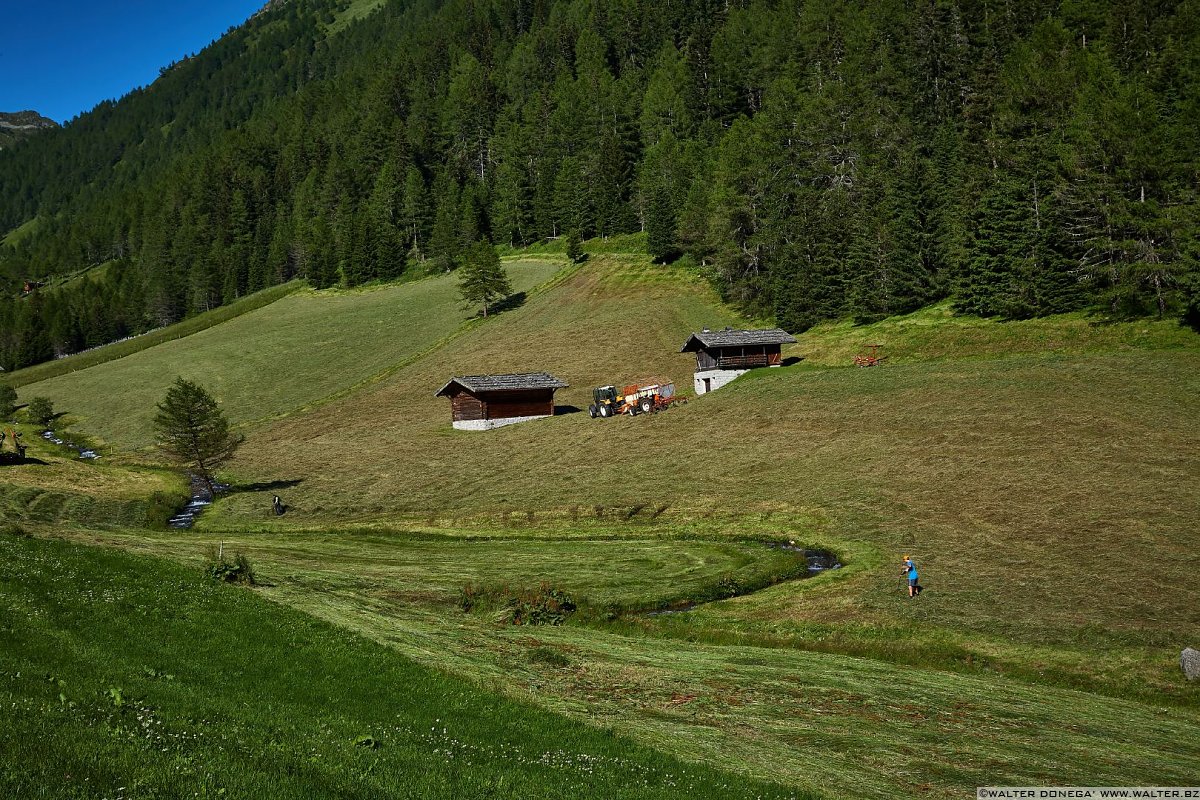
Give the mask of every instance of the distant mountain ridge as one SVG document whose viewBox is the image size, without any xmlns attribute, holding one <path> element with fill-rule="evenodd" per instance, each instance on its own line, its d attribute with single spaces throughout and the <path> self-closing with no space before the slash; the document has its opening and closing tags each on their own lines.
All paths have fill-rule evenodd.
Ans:
<svg viewBox="0 0 1200 800">
<path fill-rule="evenodd" d="M 7 147 L 22 139 L 46 129 L 59 127 L 58 123 L 32 110 L 25 110 L 16 112 L 0 112 L 0 149 Z"/>
</svg>

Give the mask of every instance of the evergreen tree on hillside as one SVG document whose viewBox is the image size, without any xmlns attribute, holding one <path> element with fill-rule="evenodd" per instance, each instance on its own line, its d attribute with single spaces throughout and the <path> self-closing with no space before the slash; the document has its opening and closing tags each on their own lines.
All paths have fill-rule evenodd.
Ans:
<svg viewBox="0 0 1200 800">
<path fill-rule="evenodd" d="M 987 190 L 974 217 L 975 223 L 969 242 L 967 257 L 958 275 L 954 292 L 956 308 L 963 312 L 983 316 L 1002 315 L 1012 307 L 1014 299 L 1014 273 L 1036 262 L 1036 240 L 1034 222 L 1025 181 L 1015 176 L 997 174 L 992 185 Z"/>
<path fill-rule="evenodd" d="M 185 466 L 204 482 L 211 496 L 214 492 L 214 471 L 232 456 L 243 440 L 242 436 L 231 431 L 227 419 L 215 400 L 202 386 L 179 377 L 168 390 L 164 398 L 157 406 L 157 413 L 153 421 L 156 443 L 170 458 Z"/>
<path fill-rule="evenodd" d="M 512 292 L 510 281 L 491 242 L 485 240 L 481 240 L 466 250 L 462 267 L 458 271 L 459 291 L 464 303 L 464 308 L 482 306 L 482 315 L 487 318 L 489 307 L 494 301 L 508 297 Z"/>
</svg>

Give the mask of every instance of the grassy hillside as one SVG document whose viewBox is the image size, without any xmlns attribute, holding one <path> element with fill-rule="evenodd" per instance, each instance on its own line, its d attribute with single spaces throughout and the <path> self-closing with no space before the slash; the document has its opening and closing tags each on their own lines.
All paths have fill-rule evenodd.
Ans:
<svg viewBox="0 0 1200 800">
<path fill-rule="evenodd" d="M 879 659 L 805 652 L 733 633 L 714 620 L 752 604 L 813 602 L 854 580 L 835 572 L 671 617 L 634 617 L 626 622 L 537 628 L 497 624 L 489 615 L 463 614 L 454 603 L 459 582 L 508 583 L 549 579 L 583 597 L 630 606 L 651 604 L 665 592 L 730 574 L 732 564 L 766 564 L 778 551 L 720 545 L 691 538 L 672 540 L 643 529 L 586 536 L 577 531 L 496 530 L 434 536 L 417 532 L 365 532 L 305 534 L 106 534 L 92 539 L 197 564 L 216 544 L 248 554 L 267 584 L 266 596 L 378 641 L 421 663 L 451 671 L 486 689 L 501 692 L 714 767 L 733 764 L 752 776 L 835 797 L 884 797 L 916 791 L 931 797 L 960 797 L 974 785 L 1160 781 L 1166 775 L 1185 785 L 1200 777 L 1200 715 L 1195 710 L 1171 709 L 1007 678 L 990 670 L 967 676 L 938 666 L 915 669 Z M 795 628 L 774 623 L 775 635 Z"/>
<path fill-rule="evenodd" d="M 35 426 L 23 423 L 2 425 L 5 431 L 13 429 L 19 432 L 26 447 L 27 462 L 22 464 L 0 463 L 0 523 L 35 522 L 68 525 L 72 524 L 142 526 L 160 524 L 186 495 L 186 482 L 179 474 L 156 468 L 118 465 L 103 451 L 99 459 L 86 461 L 79 458 L 77 452 L 44 440 Z M 6 455 L 12 452 L 11 442 L 6 440 L 4 450 Z"/>
<path fill-rule="evenodd" d="M 195 570 L 100 549 L 0 536 L 5 579 L 0 582 L 0 701 L 0 745 L 5 753 L 0 790 L 5 796 L 104 797 L 205 796 L 303 798 L 339 796 L 480 797 L 795 797 L 797 793 L 716 770 L 687 764 L 607 733 L 481 691 L 462 681 L 413 664 L 384 647 L 233 588 L 210 583 Z"/>
<path fill-rule="evenodd" d="M 204 385 L 224 404 L 236 424 L 285 414 L 367 381 L 456 332 L 472 312 L 459 309 L 456 284 L 450 275 L 415 282 L 347 292 L 300 292 L 249 313 L 233 315 L 220 325 L 197 330 L 195 324 L 181 323 L 188 335 L 177 339 L 165 328 L 158 347 L 132 352 L 132 342 L 109 346 L 123 357 L 86 370 L 63 374 L 58 362 L 17 373 L 18 382 L 24 382 L 24 374 L 56 367 L 56 376 L 23 386 L 20 397 L 49 396 L 60 410 L 69 411 L 76 422 L 104 441 L 130 450 L 151 445 L 150 420 L 167 387 L 180 375 Z M 507 263 L 516 292 L 530 292 L 563 267 L 560 260 L 511 260 Z M 111 351 L 103 348 L 76 358 L 104 359 Z"/>
<path fill-rule="evenodd" d="M 294 510 L 282 524 L 305 527 L 403 520 L 455 525 L 480 515 L 495 521 L 657 517 L 655 524 L 685 529 L 697 523 L 742 534 L 766 530 L 859 543 L 873 566 L 818 602 L 776 603 L 747 614 L 766 630 L 802 628 L 822 638 L 822 625 L 851 618 L 864 629 L 839 635 L 847 652 L 883 653 L 907 661 L 991 661 L 1022 673 L 1047 660 L 1037 647 L 1068 648 L 1055 661 L 1060 680 L 1126 693 L 1148 685 L 1161 695 L 1196 695 L 1179 684 L 1173 656 L 1200 631 L 1191 526 L 1200 513 L 1199 348 L 1171 329 L 1141 339 L 1140 347 L 1113 350 L 1113 327 L 1088 328 L 1072 317 L 1062 322 L 1084 354 L 1041 354 L 974 359 L 976 332 L 943 349 L 936 361 L 903 360 L 876 370 L 791 367 L 754 374 L 726 389 L 655 417 L 599 421 L 578 413 L 481 435 L 450 430 L 448 409 L 431 392 L 453 373 L 545 368 L 571 382 L 559 402 L 583 407 L 592 384 L 661 373 L 687 382 L 691 359 L 676 352 L 688 330 L 733 321 L 701 283 L 624 256 L 599 256 L 557 288 L 490 326 L 481 326 L 360 394 L 254 431 L 235 468 L 243 479 L 299 481 L 286 495 Z M 267 497 L 248 493 L 227 499 L 203 524 L 217 531 L 274 525 Z M 916 555 L 936 589 L 917 609 L 898 608 L 895 563 L 906 549 Z M 1096 647 L 1121 654 L 1122 671 L 1093 664 Z M 965 644 L 966 652 L 940 657 L 939 636 Z M 906 631 L 914 619 L 938 633 L 912 642 Z M 995 337 L 1010 337 L 1010 326 L 991 324 Z"/>
<path fill-rule="evenodd" d="M 841 797 L 958 796 L 983 783 L 1200 783 L 1200 688 L 1182 680 L 1178 650 L 1200 636 L 1193 526 L 1200 512 L 1200 340 L 1167 323 L 1094 324 L 1078 316 L 1005 324 L 952 317 L 941 307 L 870 327 L 828 326 L 807 332 L 784 356 L 806 358 L 792 366 L 752 373 L 720 391 L 656 416 L 593 421 L 580 412 L 486 433 L 452 431 L 447 402 L 432 394 L 452 374 L 545 368 L 570 382 L 558 403 L 582 409 L 594 384 L 670 376 L 689 394 L 692 358 L 677 351 L 691 329 L 745 324 L 696 273 L 620 252 L 596 253 L 582 267 L 563 271 L 519 307 L 484 321 L 449 323 L 453 292 L 434 281 L 348 295 L 296 295 L 198 335 L 140 353 L 145 373 L 129 372 L 124 359 L 70 376 L 78 416 L 123 396 L 153 400 L 134 376 L 168 370 L 182 345 L 190 362 L 210 365 L 210 380 L 249 437 L 229 474 L 239 485 L 275 484 L 224 498 L 186 534 L 29 521 L 31 529 L 198 564 L 211 545 L 247 552 L 270 584 L 263 594 L 485 687 L 616 731 L 677 755 Z M 555 629 L 500 626 L 489 614 L 462 614 L 455 602 L 465 585 L 525 590 L 546 580 L 600 609 Z M 754 542 L 784 538 L 834 549 L 847 567 L 809 581 L 774 582 L 788 559 Z M 311 352 L 294 346 L 299 327 L 332 338 L 319 392 L 293 375 Z M 756 592 L 658 618 L 628 612 L 686 598 L 708 598 L 730 579 Z M 918 560 L 928 592 L 910 603 L 901 588 L 897 559 L 906 551 Z M 882 342 L 891 361 L 877 370 L 842 366 L 868 342 Z M 149 437 L 145 422 L 131 418 L 114 439 L 135 446 Z M 391 325 L 410 334 L 401 345 L 368 333 Z M 282 519 L 270 514 L 269 497 L 278 491 L 290 508 Z M 272 353 L 288 370 L 263 369 L 253 352 Z M 530 285 L 556 271 L 531 264 Z M 225 355 L 240 342 L 248 364 Z M 346 314 L 321 320 L 339 302 Z"/>
<path fill-rule="evenodd" d="M 266 289 L 243 298 L 230 304 L 195 316 L 167 327 L 157 329 L 135 337 L 16 371 L 7 376 L 9 382 L 14 388 L 36 383 L 128 356 L 161 344 L 191 335 L 228 321 L 240 315 L 264 307 L 304 286 L 299 280 Z"/>
<path fill-rule="evenodd" d="M 849 320 L 818 325 L 801 335 L 797 347 L 809 365 L 846 366 L 852 364 L 855 355 L 868 353 L 867 344 L 880 344 L 879 354 L 891 364 L 947 358 L 982 358 L 1053 352 L 1060 355 L 1077 355 L 1108 351 L 1176 349 L 1195 350 L 1200 342 L 1195 332 L 1173 319 L 1147 319 L 1131 322 L 1115 323 L 1081 313 L 1003 322 L 954 314 L 952 304 L 948 301 L 907 315 L 893 317 L 871 325 L 855 325 Z"/>
</svg>

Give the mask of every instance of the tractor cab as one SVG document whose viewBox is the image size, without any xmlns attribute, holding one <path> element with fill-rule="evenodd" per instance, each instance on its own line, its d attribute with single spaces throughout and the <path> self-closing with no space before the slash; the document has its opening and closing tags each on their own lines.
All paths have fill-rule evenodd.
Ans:
<svg viewBox="0 0 1200 800">
<path fill-rule="evenodd" d="M 620 398 L 614 385 L 593 388 L 593 403 L 588 407 L 589 415 L 593 418 L 598 416 L 607 417 L 615 415 L 620 404 Z"/>
</svg>

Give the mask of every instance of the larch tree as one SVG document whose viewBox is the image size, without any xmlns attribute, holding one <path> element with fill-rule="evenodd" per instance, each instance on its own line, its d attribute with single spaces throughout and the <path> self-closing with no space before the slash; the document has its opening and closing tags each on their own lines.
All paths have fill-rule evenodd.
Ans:
<svg viewBox="0 0 1200 800">
<path fill-rule="evenodd" d="M 214 492 L 214 471 L 232 456 L 243 440 L 242 436 L 231 431 L 227 419 L 214 398 L 200 385 L 178 377 L 157 407 L 157 413 L 153 421 L 156 443 L 173 460 L 186 467 L 205 483 L 211 496 Z"/>
</svg>

